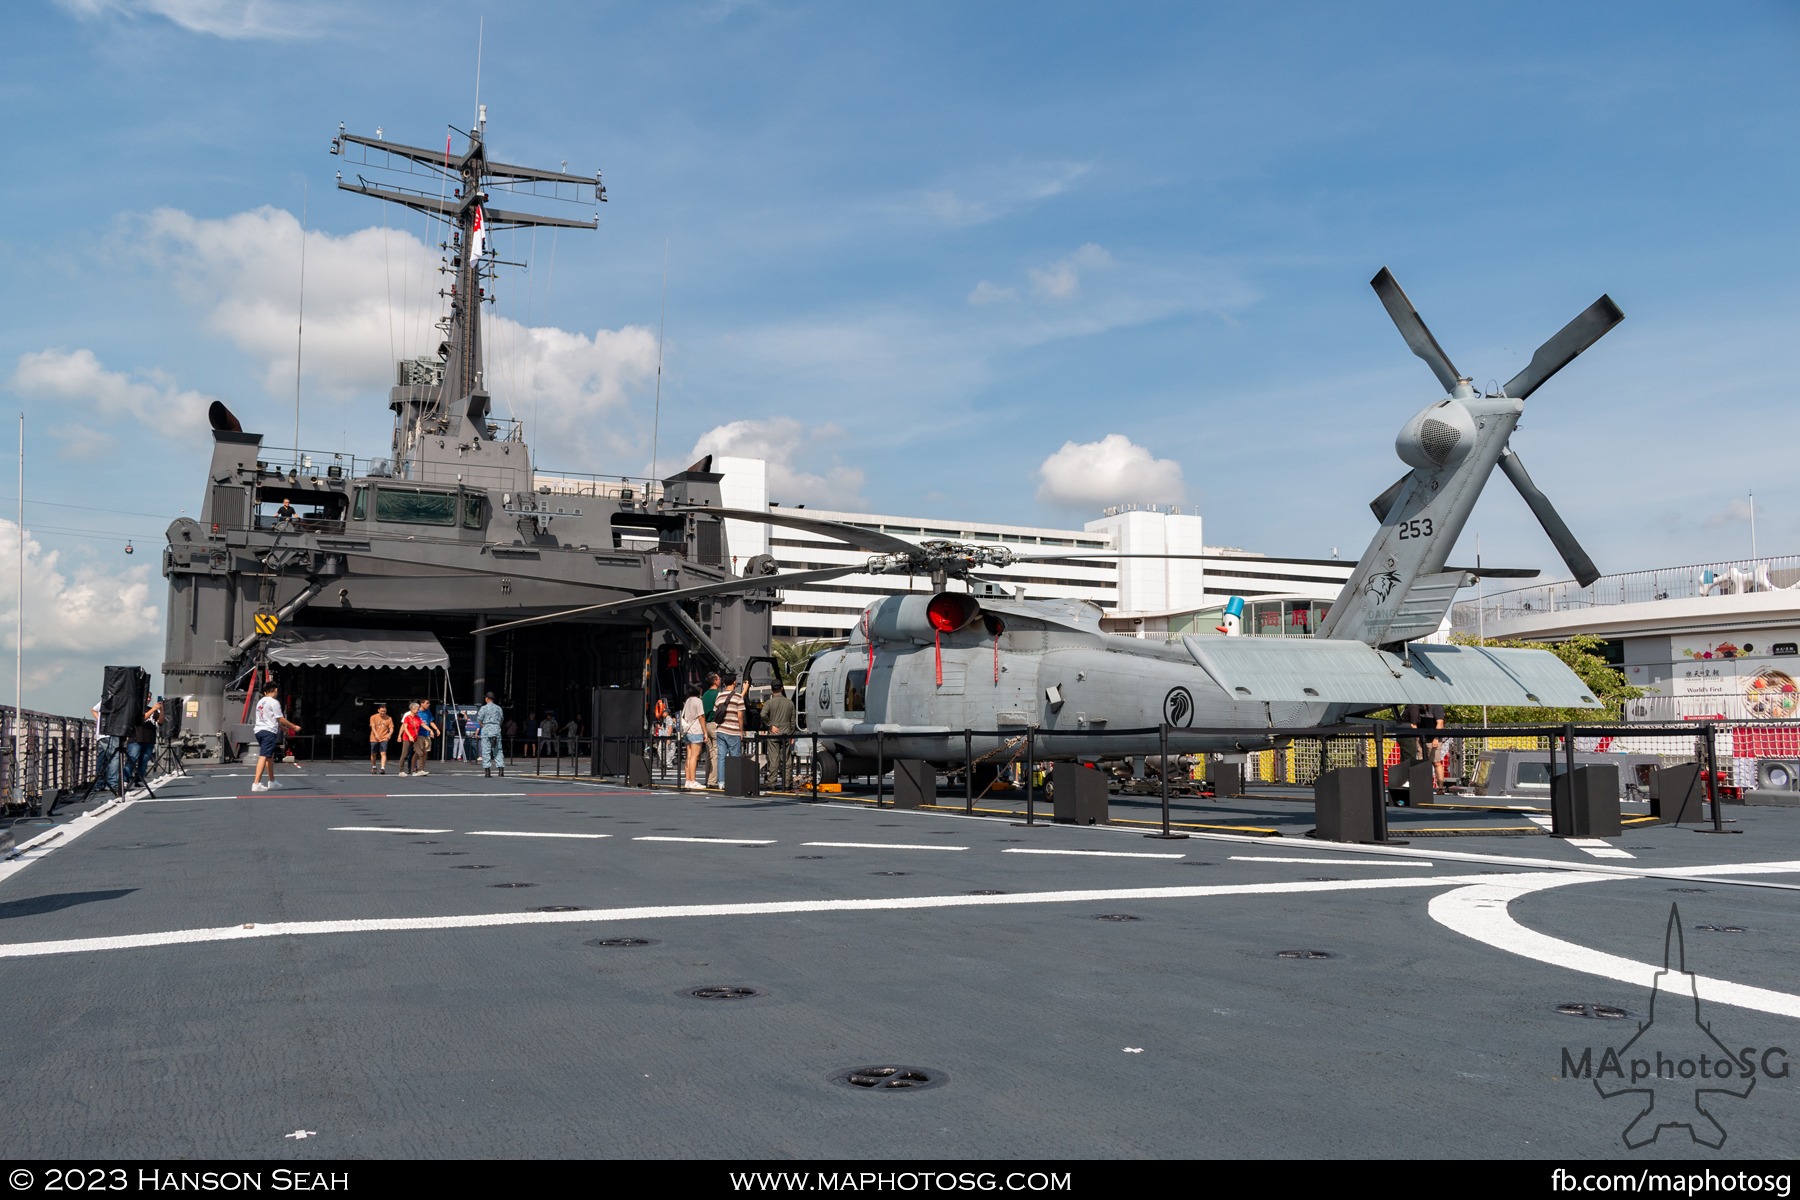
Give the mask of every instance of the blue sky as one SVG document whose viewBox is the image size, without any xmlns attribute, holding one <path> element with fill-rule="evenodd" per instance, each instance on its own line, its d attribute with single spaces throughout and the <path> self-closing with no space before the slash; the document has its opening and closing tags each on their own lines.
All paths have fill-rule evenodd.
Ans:
<svg viewBox="0 0 1800 1200">
<path fill-rule="evenodd" d="M 0 90 L 14 147 L 0 245 L 10 300 L 0 331 L 0 412 L 28 417 L 27 703 L 83 705 L 102 661 L 161 662 L 161 530 L 200 497 L 206 401 L 221 397 L 275 445 L 292 441 L 300 215 L 308 227 L 303 443 L 372 454 L 386 444 L 388 359 L 421 348 L 431 318 L 424 224 L 333 188 L 335 127 L 431 146 L 474 115 L 478 29 L 491 152 L 506 160 L 604 173 L 610 194 L 599 231 L 501 244 L 534 269 L 502 280 L 489 377 L 499 406 L 534 421 L 543 466 L 635 475 L 650 467 L 655 338 L 667 248 L 668 307 L 658 464 L 667 471 L 700 445 L 769 453 L 778 499 L 1028 523 L 1079 524 L 1103 497 L 1043 466 L 1062 446 L 1125 438 L 1120 500 L 1181 500 L 1205 514 L 1208 541 L 1291 555 L 1357 554 L 1374 527 L 1365 502 L 1400 474 L 1392 436 L 1439 389 L 1391 327 L 1367 281 L 1389 264 L 1458 366 L 1479 384 L 1511 377 L 1536 345 L 1604 291 L 1627 321 L 1533 398 L 1514 445 L 1605 572 L 1749 553 L 1745 494 L 1756 491 L 1759 550 L 1800 553 L 1800 491 L 1791 469 L 1800 285 L 1795 269 L 1800 6 L 1633 4 L 513 4 L 289 4 L 274 0 L 63 0 L 14 10 Z M 1524 506 L 1499 483 L 1470 523 L 1486 561 L 1561 570 Z"/>
</svg>

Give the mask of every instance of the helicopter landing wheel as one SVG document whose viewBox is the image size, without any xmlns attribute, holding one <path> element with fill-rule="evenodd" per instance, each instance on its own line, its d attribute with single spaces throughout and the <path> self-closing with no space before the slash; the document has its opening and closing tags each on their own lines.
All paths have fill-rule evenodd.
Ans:
<svg viewBox="0 0 1800 1200">
<path fill-rule="evenodd" d="M 818 782 L 823 783 L 838 783 L 840 779 L 840 767 L 839 760 L 836 754 L 830 751 L 822 751 L 817 755 L 818 765 Z"/>
</svg>

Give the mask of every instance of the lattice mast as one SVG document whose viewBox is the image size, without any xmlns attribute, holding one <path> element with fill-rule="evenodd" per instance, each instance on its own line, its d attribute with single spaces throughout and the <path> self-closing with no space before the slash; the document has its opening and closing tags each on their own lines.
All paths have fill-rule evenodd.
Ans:
<svg viewBox="0 0 1800 1200">
<path fill-rule="evenodd" d="M 598 170 L 591 177 L 490 161 L 485 146 L 486 105 L 481 105 L 475 131 L 452 130 L 442 151 L 402 144 L 346 132 L 341 123 L 330 152 L 347 157 L 353 147 L 363 154 L 357 165 L 438 178 L 436 192 L 373 182 L 358 174 L 352 183 L 338 173 L 338 188 L 405 206 L 444 221 L 450 236 L 440 247 L 445 258 L 441 270 L 451 276 L 446 317 L 438 325 L 445 335 L 436 356 L 399 362 L 390 400 L 396 423 L 394 475 L 411 477 L 415 449 L 426 434 L 493 441 L 495 429 L 487 420 L 492 401 L 485 387 L 480 306 L 489 297 L 485 285 L 500 264 L 488 235 L 497 230 L 530 227 L 596 229 L 598 216 L 582 219 L 493 208 L 488 205 L 490 189 L 500 189 L 569 202 L 562 189 L 592 187 L 593 202 L 604 202 L 607 195 Z M 458 156 L 451 147 L 456 132 L 467 138 L 467 149 Z"/>
</svg>

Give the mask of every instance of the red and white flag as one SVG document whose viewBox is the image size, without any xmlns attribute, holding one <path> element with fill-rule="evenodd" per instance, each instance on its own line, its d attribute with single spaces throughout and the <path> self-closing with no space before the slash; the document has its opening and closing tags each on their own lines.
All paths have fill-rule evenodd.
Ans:
<svg viewBox="0 0 1800 1200">
<path fill-rule="evenodd" d="M 481 256 L 485 248 L 485 215 L 481 206 L 477 205 L 474 210 L 474 216 L 472 232 L 472 254 L 476 259 Z"/>
</svg>

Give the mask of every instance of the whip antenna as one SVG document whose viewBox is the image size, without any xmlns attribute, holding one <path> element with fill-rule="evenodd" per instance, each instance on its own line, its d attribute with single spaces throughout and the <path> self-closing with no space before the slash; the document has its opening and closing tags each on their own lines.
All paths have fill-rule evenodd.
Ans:
<svg viewBox="0 0 1800 1200">
<path fill-rule="evenodd" d="M 307 226 L 307 204 L 309 193 L 309 183 L 303 181 L 302 237 L 300 258 L 299 299 L 297 313 L 295 406 L 295 421 L 294 444 L 297 464 L 300 460 L 300 430 L 301 378 L 303 339 L 304 293 Z"/>
<path fill-rule="evenodd" d="M 653 481 L 657 476 L 657 452 L 660 416 L 660 394 L 663 370 L 663 351 L 664 331 L 666 324 L 666 306 L 668 275 L 669 240 L 665 237 L 665 254 L 662 289 L 661 311 L 659 316 L 658 351 L 653 428 L 651 476 Z"/>
</svg>

